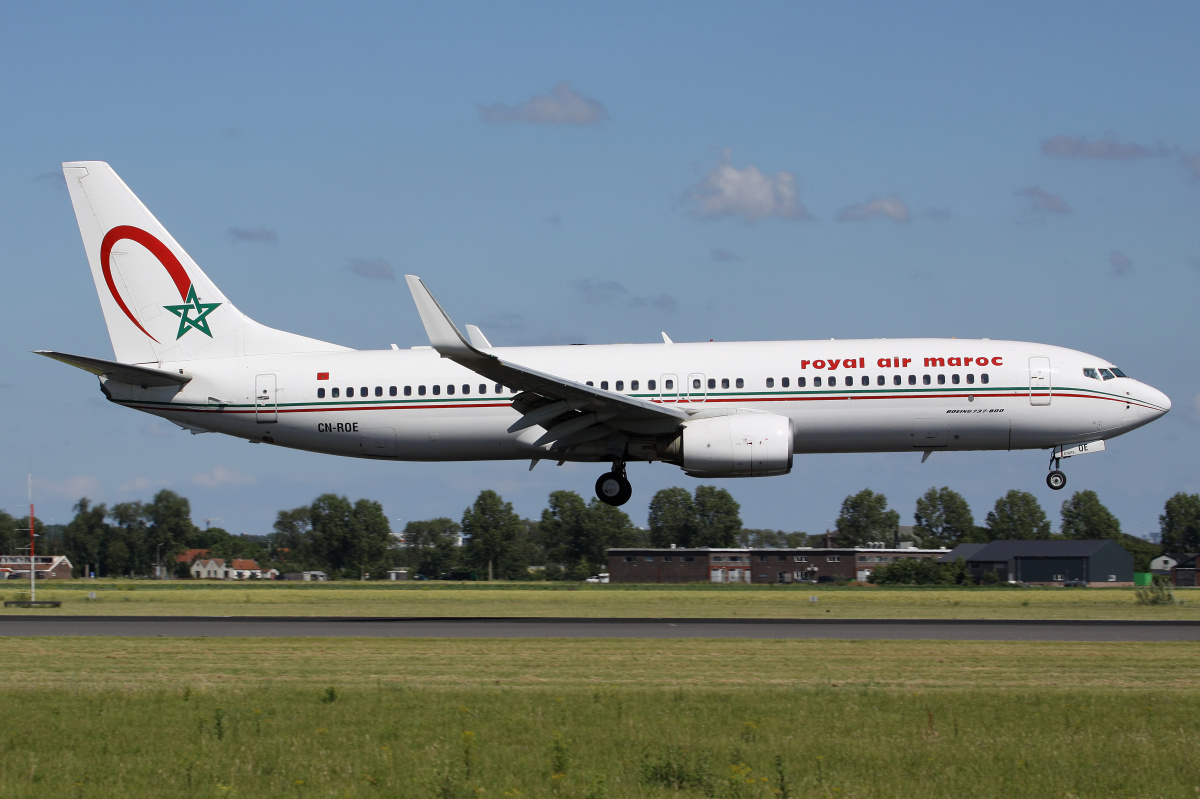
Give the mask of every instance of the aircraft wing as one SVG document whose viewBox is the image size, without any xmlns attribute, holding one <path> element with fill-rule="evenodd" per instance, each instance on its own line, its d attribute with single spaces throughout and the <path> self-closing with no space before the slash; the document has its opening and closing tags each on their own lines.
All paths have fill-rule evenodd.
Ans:
<svg viewBox="0 0 1200 799">
<path fill-rule="evenodd" d="M 682 409 L 600 389 L 503 360 L 472 345 L 461 333 L 418 276 L 408 275 L 406 279 L 432 346 L 440 355 L 493 381 L 524 392 L 514 400 L 514 407 L 524 415 L 508 431 L 515 432 L 536 425 L 546 428 L 548 432 L 534 443 L 538 445 L 553 443 L 553 449 L 564 449 L 601 438 L 618 431 L 638 433 L 668 432 L 691 417 Z"/>
<path fill-rule="evenodd" d="M 123 383 L 145 387 L 183 386 L 192 380 L 192 375 L 181 371 L 177 372 L 96 358 L 49 351 L 34 351 L 34 353 L 74 366 L 90 373 Z"/>
</svg>

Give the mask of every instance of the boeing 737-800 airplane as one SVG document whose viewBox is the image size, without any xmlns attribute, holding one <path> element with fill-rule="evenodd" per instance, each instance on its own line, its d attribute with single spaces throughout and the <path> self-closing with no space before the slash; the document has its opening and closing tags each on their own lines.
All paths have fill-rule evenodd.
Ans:
<svg viewBox="0 0 1200 799">
<path fill-rule="evenodd" d="M 493 347 L 478 328 L 467 324 L 464 336 L 417 276 L 406 277 L 431 346 L 361 352 L 264 326 L 241 314 L 105 162 L 68 162 L 63 169 L 116 358 L 112 360 L 47 351 L 42 354 L 96 374 L 108 400 L 167 419 L 192 432 L 217 432 L 260 443 L 346 456 L 409 461 L 513 460 L 610 463 L 595 487 L 601 500 L 619 506 L 632 495 L 625 464 L 638 461 L 665 461 L 703 478 L 785 475 L 795 454 L 819 453 L 1050 449 L 1049 487 L 1064 487 L 1061 458 L 1104 449 L 1104 442 L 1163 416 L 1172 404 L 1162 392 L 1128 377 L 1106 359 L 1059 347 L 1014 341 L 926 339 L 673 343 L 588 346 Z"/>
</svg>

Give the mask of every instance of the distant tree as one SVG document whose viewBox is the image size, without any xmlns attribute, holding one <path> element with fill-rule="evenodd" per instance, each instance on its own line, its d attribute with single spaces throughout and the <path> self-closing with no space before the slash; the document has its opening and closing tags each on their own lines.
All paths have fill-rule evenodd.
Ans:
<svg viewBox="0 0 1200 799">
<path fill-rule="evenodd" d="M 286 566 L 285 570 L 303 569 L 306 565 L 317 565 L 310 562 L 313 556 L 313 546 L 311 506 L 303 506 L 292 509 L 279 511 L 271 533 L 268 537 L 268 547 L 272 557 L 282 565 Z"/>
<path fill-rule="evenodd" d="M 987 514 L 986 522 L 991 540 L 1044 540 L 1050 538 L 1051 530 L 1050 524 L 1043 510 L 1035 497 L 1030 493 L 1014 489 L 1009 491 L 1005 496 L 997 500 L 994 509 Z"/>
<path fill-rule="evenodd" d="M 561 490 L 552 492 L 549 496 L 547 508 L 543 510 L 539 524 L 539 532 L 547 560 L 562 566 L 578 562 L 590 548 L 587 539 L 589 533 L 587 524 L 588 506 L 577 492 Z"/>
<path fill-rule="evenodd" d="M 589 575 L 607 569 L 607 549 L 632 546 L 637 536 L 637 531 L 628 515 L 618 507 L 611 506 L 594 497 L 588 504 L 585 518 L 585 534 L 584 545 L 580 552 L 580 561 L 588 564 Z"/>
<path fill-rule="evenodd" d="M 1083 540 L 1107 539 L 1118 540 L 1122 535 L 1119 521 L 1100 501 L 1095 491 L 1085 490 L 1074 493 L 1071 498 L 1062 504 L 1062 533 L 1065 538 Z"/>
<path fill-rule="evenodd" d="M 786 532 L 779 530 L 749 528 L 739 531 L 738 538 L 738 545 L 743 547 L 782 548 L 806 546 L 809 538 L 808 534 L 801 532 Z"/>
<path fill-rule="evenodd" d="M 527 570 L 528 547 L 525 536 L 529 528 L 513 510 L 511 503 L 506 502 L 494 491 L 484 490 L 477 498 L 474 504 L 465 510 L 462 521 L 463 532 L 471 537 L 465 555 L 468 563 L 491 579 L 520 579 Z"/>
<path fill-rule="evenodd" d="M 711 547 L 732 547 L 737 545 L 737 537 L 742 527 L 740 515 L 740 506 L 727 490 L 710 486 L 697 486 L 694 499 L 696 536 L 692 546 Z"/>
<path fill-rule="evenodd" d="M 436 577 L 445 572 L 451 571 L 459 553 L 456 541 L 463 528 L 456 522 L 444 516 L 435 519 L 424 521 L 412 521 L 407 523 L 404 530 L 405 552 L 406 562 L 415 566 L 417 573 L 429 577 Z"/>
<path fill-rule="evenodd" d="M 352 505 L 346 497 L 332 494 L 325 494 L 318 497 L 310 507 L 313 553 L 317 561 L 322 564 L 323 569 L 339 576 L 352 576 L 356 565 L 356 543 L 362 534 L 357 530 Z"/>
<path fill-rule="evenodd" d="M 913 558 L 899 558 L 892 562 L 874 569 L 868 578 L 868 582 L 879 585 L 933 585 L 953 582 L 954 576 L 953 570 L 932 560 Z"/>
<path fill-rule="evenodd" d="M 102 576 L 106 564 L 101 563 L 101 556 L 109 531 L 105 519 L 108 513 L 104 504 L 94 505 L 84 496 L 74 506 L 75 516 L 64 530 L 64 548 L 69 559 L 78 573 L 85 576 L 88 570 Z"/>
<path fill-rule="evenodd" d="M 14 554 L 19 540 L 23 538 L 17 528 L 17 520 L 5 511 L 0 510 L 0 554 Z M 27 546 L 28 540 L 27 525 L 23 537 Z"/>
<path fill-rule="evenodd" d="M 1166 501 L 1163 514 L 1159 516 L 1160 526 L 1160 544 L 1163 552 L 1178 553 L 1193 553 L 1200 552 L 1200 494 L 1188 494 L 1180 492 L 1174 495 Z"/>
<path fill-rule="evenodd" d="M 693 546 L 696 533 L 696 510 L 692 496 L 686 489 L 677 487 L 658 490 L 650 502 L 648 517 L 651 547 L 663 548 L 672 546 L 687 547 Z"/>
<path fill-rule="evenodd" d="M 124 502 L 113 506 L 108 515 L 112 523 L 109 527 L 106 561 L 109 567 L 118 571 L 146 575 L 152 574 L 155 557 L 165 549 L 165 559 L 169 559 L 175 550 L 175 542 L 167 541 L 165 547 L 157 547 L 158 541 L 152 543 L 148 540 L 149 525 L 145 507 L 142 502 Z"/>
<path fill-rule="evenodd" d="M 922 545 L 928 547 L 952 547 L 972 537 L 975 527 L 974 520 L 967 502 L 961 495 L 947 487 L 930 489 L 916 501 L 915 522 L 915 530 Z"/>
<path fill-rule="evenodd" d="M 149 523 L 149 535 L 157 542 L 170 542 L 179 545 L 178 550 L 195 546 L 198 530 L 191 520 L 190 504 L 187 499 L 167 489 L 163 489 L 156 493 L 151 502 L 143 507 Z"/>
<path fill-rule="evenodd" d="M 870 542 L 882 541 L 890 544 L 895 541 L 899 524 L 899 515 L 896 511 L 888 509 L 886 495 L 877 494 L 869 489 L 865 489 L 856 494 L 846 497 L 842 504 L 841 512 L 837 520 L 838 537 L 845 546 L 864 546 Z"/>
</svg>

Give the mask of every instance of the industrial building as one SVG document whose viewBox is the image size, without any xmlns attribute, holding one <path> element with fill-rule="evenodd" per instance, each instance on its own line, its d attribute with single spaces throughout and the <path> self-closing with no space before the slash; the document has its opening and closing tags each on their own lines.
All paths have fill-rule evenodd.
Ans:
<svg viewBox="0 0 1200 799">
<path fill-rule="evenodd" d="M 903 546 L 896 548 L 869 547 L 863 548 L 831 547 L 760 548 L 626 548 L 608 550 L 610 583 L 690 583 L 703 582 L 726 583 L 780 584 L 812 582 L 866 581 L 874 569 L 899 559 L 922 559 L 935 560 L 949 551 L 945 549 L 921 549 Z"/>
<path fill-rule="evenodd" d="M 969 572 L 978 581 L 986 581 L 993 572 L 999 582 L 1017 582 L 1036 585 L 1082 585 L 1120 587 L 1134 585 L 1134 563 L 1132 554 L 1112 540 L 1001 540 L 983 544 L 961 544 L 938 559 L 943 563 L 950 563 L 962 557 Z"/>
</svg>

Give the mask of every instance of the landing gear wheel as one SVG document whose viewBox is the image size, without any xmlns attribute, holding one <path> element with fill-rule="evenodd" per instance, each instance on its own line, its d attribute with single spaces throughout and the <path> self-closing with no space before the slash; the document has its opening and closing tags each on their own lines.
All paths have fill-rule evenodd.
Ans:
<svg viewBox="0 0 1200 799">
<path fill-rule="evenodd" d="M 632 487 L 629 481 L 623 474 L 614 471 L 602 475 L 597 481 L 595 488 L 597 497 L 603 502 L 612 506 L 620 506 L 628 502 L 632 495 Z"/>
<path fill-rule="evenodd" d="M 1047 476 L 1046 481 L 1048 486 L 1054 490 L 1060 490 L 1065 487 L 1067 481 L 1067 477 L 1062 471 L 1056 470 L 1051 470 Z"/>
</svg>

